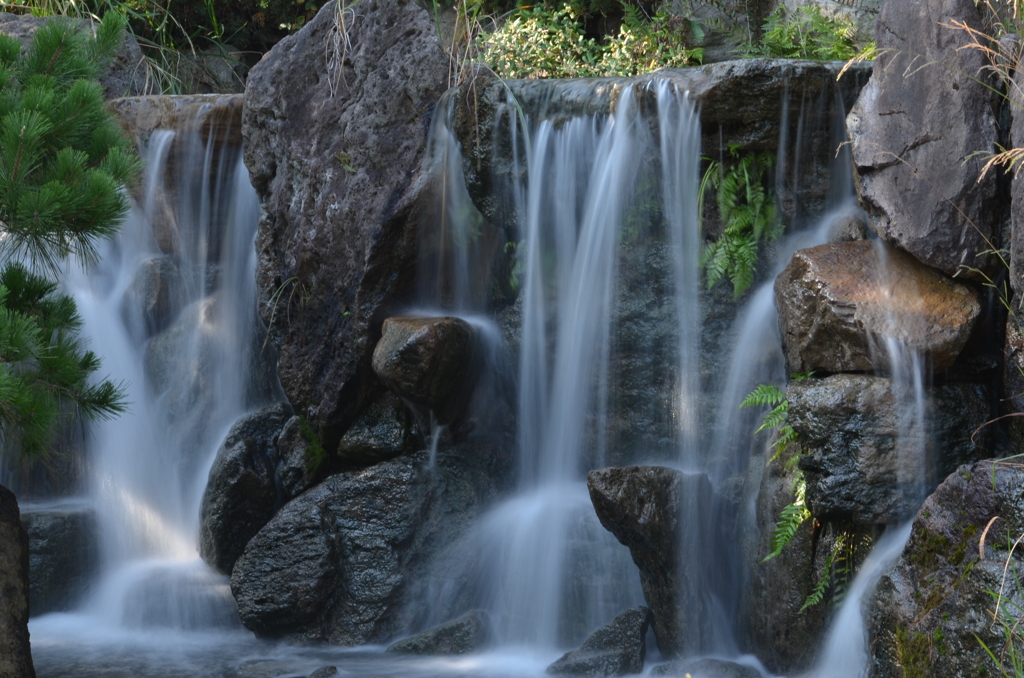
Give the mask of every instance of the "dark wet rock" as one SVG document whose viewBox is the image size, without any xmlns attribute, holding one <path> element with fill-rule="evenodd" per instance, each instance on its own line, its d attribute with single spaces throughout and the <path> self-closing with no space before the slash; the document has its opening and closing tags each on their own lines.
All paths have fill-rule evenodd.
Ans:
<svg viewBox="0 0 1024 678">
<path fill-rule="evenodd" d="M 277 404 L 244 416 L 234 424 L 221 446 L 210 472 L 200 510 L 200 554 L 205 561 L 222 572 L 229 574 L 251 538 L 272 518 L 279 504 L 274 478 L 278 436 L 292 412 L 288 404 Z"/>
<path fill-rule="evenodd" d="M 14 494 L 0 484 L 0 678 L 35 678 L 30 647 L 28 626 L 29 612 L 29 549 L 28 536 L 20 522 L 18 504 Z"/>
<path fill-rule="evenodd" d="M 913 4 L 884 2 L 876 26 L 877 55 L 872 76 L 847 119 L 862 200 L 879 235 L 926 264 L 953 276 L 963 266 L 979 267 L 978 254 L 990 249 L 996 192 L 996 171 L 979 181 L 986 154 L 995 150 L 998 139 L 993 111 L 996 95 L 985 80 L 987 63 L 982 51 L 966 47 L 973 39 L 967 31 L 952 28 L 954 21 L 984 32 L 980 8 L 971 0 L 938 0 Z"/>
<path fill-rule="evenodd" d="M 1007 321 L 1004 354 L 1004 386 L 1003 403 L 1007 413 L 1024 413 L 1024 335 L 1018 322 L 1011 317 Z M 1012 416 L 1008 421 L 1011 443 L 1018 449 L 1024 449 L 1024 416 Z"/>
<path fill-rule="evenodd" d="M 901 678 L 914 675 L 971 678 L 983 675 L 1002 675 L 982 648 L 982 641 L 999 657 L 1005 642 L 1004 624 L 1015 625 L 1024 596 L 1013 573 L 1020 572 L 1024 559 L 1018 547 L 1010 556 L 1008 547 L 1024 532 L 1024 472 L 1011 460 L 1004 462 L 983 462 L 963 466 L 948 477 L 925 502 L 914 520 L 911 536 L 896 566 L 881 578 L 870 611 L 869 637 L 875 675 L 879 678 Z M 999 623 L 992 623 L 996 602 L 993 592 L 1003 592 Z"/>
<path fill-rule="evenodd" d="M 828 238 L 828 242 L 858 241 L 868 239 L 870 234 L 869 226 L 862 216 L 858 215 L 842 215 L 835 218 L 829 225 Z"/>
<path fill-rule="evenodd" d="M 972 439 L 973 432 L 991 417 L 985 387 L 976 384 L 952 383 L 927 389 L 924 402 L 925 430 L 916 424 L 916 414 L 911 392 L 900 396 L 890 378 L 861 375 L 838 374 L 822 379 L 813 378 L 788 384 L 789 422 L 795 429 L 805 453 L 799 461 L 807 482 L 807 504 L 819 520 L 850 520 L 858 524 L 896 523 L 912 515 L 926 495 L 959 465 L 986 456 L 989 439 L 985 428 Z"/>
<path fill-rule="evenodd" d="M 429 582 L 430 563 L 456 541 L 505 485 L 510 461 L 506 442 L 478 441 L 439 451 L 436 468 L 428 469 L 426 451 L 383 462 L 358 472 L 334 475 L 287 504 L 250 542 L 232 573 L 232 587 L 243 623 L 260 636 L 326 640 L 342 646 L 384 642 L 415 626 L 426 612 L 421 608 Z"/>
<path fill-rule="evenodd" d="M 387 652 L 424 655 L 461 655 L 481 650 L 491 638 L 491 623 L 486 611 L 474 610 L 455 620 L 437 626 L 415 636 L 394 643 L 387 648 Z"/>
<path fill-rule="evenodd" d="M 170 324 L 181 303 L 183 281 L 176 261 L 170 257 L 158 257 L 143 261 L 137 269 L 132 282 L 126 292 L 125 310 L 129 318 L 140 317 L 145 336 L 150 336 L 163 330 Z"/>
<path fill-rule="evenodd" d="M 25 509 L 21 514 L 22 524 L 29 536 L 30 602 L 33 616 L 55 611 L 72 610 L 87 591 L 89 585 L 99 566 L 99 539 L 95 509 L 87 506 L 58 506 L 53 508 Z"/>
<path fill-rule="evenodd" d="M 293 416 L 285 424 L 277 441 L 277 454 L 278 458 L 277 473 L 281 489 L 287 498 L 295 497 L 313 486 L 323 478 L 327 459 L 317 460 L 311 449 L 311 441 L 307 438 L 312 435 L 308 429 L 304 432 L 301 416 Z"/>
<path fill-rule="evenodd" d="M 634 562 L 638 565 L 644 595 L 653 615 L 652 624 L 659 648 L 665 656 L 676 656 L 701 646 L 702 628 L 706 628 L 706 612 L 701 596 L 687 593 L 692 591 L 680 549 L 680 522 L 691 507 L 711 505 L 712 488 L 706 475 L 688 474 L 664 467 L 634 466 L 598 469 L 588 473 L 588 489 L 601 524 L 629 548 Z"/>
<path fill-rule="evenodd" d="M 1008 240 L 1004 239 L 1003 246 L 1009 249 L 1010 283 L 1015 296 L 1019 297 L 1024 294 L 1024 175 L 1014 171 L 1010 191 L 1010 232 Z M 1018 65 L 1014 78 L 1014 84 L 1009 89 L 1010 110 L 1012 117 L 1010 134 L 1011 148 L 1024 148 L 1024 69 Z M 1007 53 L 1019 54 L 1020 47 L 1016 46 Z"/>
<path fill-rule="evenodd" d="M 547 668 L 548 674 L 584 676 L 618 676 L 641 673 L 644 667 L 646 648 L 645 638 L 651 619 L 651 610 L 643 606 L 636 606 L 622 613 L 612 621 L 589 636 L 579 649 L 567 653 Z"/>
<path fill-rule="evenodd" d="M 673 676 L 695 678 L 761 678 L 761 673 L 756 669 L 729 661 L 707 658 L 694 661 L 692 660 L 679 661 L 661 665 L 652 669 L 650 676 Z"/>
<path fill-rule="evenodd" d="M 416 431 L 412 415 L 407 406 L 396 396 L 390 393 L 385 393 L 372 402 L 358 417 L 341 438 L 336 455 L 341 464 L 353 466 L 367 466 L 393 458 L 422 446 L 422 441 Z"/>
<path fill-rule="evenodd" d="M 137 41 L 130 31 L 126 31 L 125 39 L 113 60 L 106 74 L 100 78 L 100 83 L 103 88 L 105 99 L 147 94 L 158 89 L 148 78 L 149 69 Z M 0 11 L 0 32 L 15 38 L 22 42 L 24 48 L 31 44 L 32 38 L 37 29 L 54 17 L 37 17 L 29 15 L 16 15 Z M 93 22 L 86 19 L 65 19 L 85 30 L 93 31 Z"/>
<path fill-rule="evenodd" d="M 975 291 L 921 264 L 906 254 L 875 242 L 864 241 L 831 243 L 796 252 L 789 264 L 776 280 L 775 293 L 787 362 L 790 372 L 829 372 L 864 371 L 889 368 L 889 358 L 882 341 L 894 337 L 910 348 L 927 355 L 933 368 L 937 370 L 951 366 L 965 345 L 980 314 L 980 306 Z"/>
<path fill-rule="evenodd" d="M 462 319 L 454 317 L 441 317 L 397 316 L 386 319 L 383 324 L 381 338 L 373 352 L 372 365 L 375 373 L 393 393 L 434 413 L 439 423 L 448 423 L 461 414 L 471 393 L 478 366 L 475 334 L 471 325 Z"/>
<path fill-rule="evenodd" d="M 281 40 L 248 74 L 243 115 L 245 161 L 261 204 L 257 272 L 261 314 L 280 353 L 278 372 L 289 401 L 300 407 L 329 453 L 333 453 L 343 432 L 376 392 L 370 361 L 381 323 L 408 294 L 414 281 L 419 204 L 429 182 L 421 169 L 432 110 L 447 86 L 449 62 L 427 11 L 412 0 L 363 0 L 352 30 L 353 42 L 343 61 L 324 58 L 336 39 L 334 4 L 325 7 L 299 31 Z"/>
<path fill-rule="evenodd" d="M 307 678 L 330 678 L 339 675 L 339 672 L 336 666 L 324 666 L 313 671 Z"/>
</svg>

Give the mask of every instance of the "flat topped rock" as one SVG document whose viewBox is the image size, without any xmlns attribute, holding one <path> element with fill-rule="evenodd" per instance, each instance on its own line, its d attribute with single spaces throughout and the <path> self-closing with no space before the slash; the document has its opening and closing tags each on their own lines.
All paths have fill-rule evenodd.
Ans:
<svg viewBox="0 0 1024 678">
<path fill-rule="evenodd" d="M 876 242 L 858 241 L 830 243 L 798 252 L 775 282 L 775 294 L 787 363 L 791 371 L 853 372 L 888 368 L 888 357 L 881 342 L 890 338 L 899 340 L 909 348 L 928 355 L 935 370 L 952 366 L 967 340 L 980 313 L 980 306 L 975 291 L 922 264 L 907 254 Z"/>
<path fill-rule="evenodd" d="M 137 139 L 146 139 L 156 130 L 191 129 L 207 137 L 212 131 L 217 138 L 231 144 L 241 144 L 241 118 L 243 94 L 203 94 L 199 95 L 160 95 L 125 97 L 110 101 L 106 107 L 117 116 L 126 133 Z"/>
</svg>

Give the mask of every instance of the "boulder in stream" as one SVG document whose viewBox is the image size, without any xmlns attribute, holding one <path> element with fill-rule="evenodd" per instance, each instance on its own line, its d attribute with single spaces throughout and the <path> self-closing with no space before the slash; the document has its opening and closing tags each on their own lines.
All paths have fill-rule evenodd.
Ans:
<svg viewBox="0 0 1024 678">
<path fill-rule="evenodd" d="M 29 549 L 28 536 L 21 524 L 17 500 L 12 492 L 0 484 L 0 678 L 35 678 L 30 647 L 28 626 L 29 612 Z"/>
<path fill-rule="evenodd" d="M 578 649 L 565 654 L 547 668 L 547 673 L 557 675 L 586 676 L 621 676 L 643 672 L 646 650 L 646 635 L 651 619 L 651 610 L 643 606 L 636 606 L 625 611 L 608 624 L 591 634 Z"/>
<path fill-rule="evenodd" d="M 481 610 L 474 610 L 454 620 L 435 627 L 409 638 L 391 644 L 385 651 L 404 654 L 433 655 L 460 655 L 478 651 L 484 647 L 491 637 L 491 623 L 488 614 Z"/>
<path fill-rule="evenodd" d="M 99 540 L 96 511 L 89 505 L 58 505 L 45 508 L 27 508 L 21 511 L 21 521 L 29 537 L 30 601 L 33 617 L 49 612 L 70 610 L 79 602 L 99 568 Z"/>
<path fill-rule="evenodd" d="M 652 669 L 650 676 L 666 676 L 694 678 L 761 678 L 761 672 L 754 668 L 733 662 L 709 658 L 695 660 L 686 660 L 663 664 Z"/>
</svg>

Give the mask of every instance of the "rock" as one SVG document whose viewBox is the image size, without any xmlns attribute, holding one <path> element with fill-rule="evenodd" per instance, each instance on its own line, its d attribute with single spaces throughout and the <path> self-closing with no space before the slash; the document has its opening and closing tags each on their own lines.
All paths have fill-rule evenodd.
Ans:
<svg viewBox="0 0 1024 678">
<path fill-rule="evenodd" d="M 429 183 L 421 168 L 432 109 L 447 87 L 449 59 L 441 47 L 429 14 L 413 0 L 363 0 L 349 31 L 352 42 L 340 71 L 327 54 L 336 37 L 334 5 L 326 5 L 300 31 L 281 40 L 248 74 L 242 122 L 246 164 L 261 204 L 257 272 L 261 314 L 280 352 L 278 372 L 289 401 L 306 407 L 304 414 L 330 454 L 344 431 L 375 392 L 370 362 L 381 322 L 413 287 L 419 203 Z"/>
<path fill-rule="evenodd" d="M 1018 322 L 1011 316 L 1007 318 L 1004 354 L 1004 387 L 1003 400 L 1004 406 L 1009 413 L 1024 413 L 1024 335 Z M 1009 419 L 1008 426 L 1010 434 L 1011 443 L 1018 449 L 1024 449 L 1024 416 L 1014 416 Z"/>
<path fill-rule="evenodd" d="M 385 319 L 382 329 L 382 336 L 373 353 L 372 366 L 377 375 L 393 393 L 434 413 L 439 423 L 447 424 L 463 411 L 471 393 L 477 366 L 474 331 L 467 321 L 453 317 L 432 318 L 413 316 L 398 316 Z"/>
<path fill-rule="evenodd" d="M 126 31 L 123 43 L 115 55 L 107 72 L 99 81 L 104 91 L 104 98 L 108 100 L 120 97 L 144 95 L 159 89 L 148 77 L 149 69 L 137 41 L 131 33 Z M 22 42 L 24 48 L 30 45 L 35 31 L 53 17 L 37 17 L 29 15 L 16 15 L 0 11 L 0 32 L 15 38 Z M 93 22 L 86 19 L 70 19 L 62 17 L 85 30 L 93 31 Z"/>
<path fill-rule="evenodd" d="M 906 254 L 870 241 L 830 243 L 796 252 L 791 262 L 775 281 L 775 295 L 787 364 L 791 372 L 848 372 L 891 368 L 883 340 L 894 337 L 911 349 L 927 355 L 934 370 L 951 367 L 966 343 L 980 314 L 980 307 L 975 291 L 922 265 Z"/>
<path fill-rule="evenodd" d="M 9 490 L 0 485 L 0 678 L 35 678 L 30 647 L 28 626 L 29 612 L 29 550 L 28 535 L 21 525 L 17 500 Z"/>
<path fill-rule="evenodd" d="M 651 670 L 650 676 L 674 676 L 694 678 L 761 678 L 761 672 L 751 667 L 723 660 L 705 658 L 695 661 L 689 660 L 660 665 Z"/>
<path fill-rule="evenodd" d="M 996 149 L 997 129 L 993 114 L 996 95 L 986 81 L 987 60 L 980 50 L 966 47 L 975 38 L 949 25 L 960 21 L 973 30 L 985 31 L 978 6 L 971 0 L 935 0 L 912 3 L 884 2 L 876 24 L 877 56 L 872 77 L 847 118 L 854 162 L 859 176 L 861 197 L 878 234 L 924 263 L 951 275 L 960 272 L 962 265 L 977 267 L 983 263 L 976 255 L 990 249 L 996 193 L 996 171 L 978 181 L 986 154 Z"/>
<path fill-rule="evenodd" d="M 548 674 L 586 676 L 617 676 L 642 673 L 646 651 L 646 635 L 651 619 L 651 610 L 643 606 L 636 606 L 622 613 L 611 622 L 590 635 L 579 649 L 565 654 L 546 669 Z"/>
<path fill-rule="evenodd" d="M 1024 597 L 1015 575 L 1024 563 L 1019 547 L 1010 554 L 1008 549 L 1024 531 L 1024 472 L 1012 461 L 1001 462 L 986 461 L 964 466 L 949 476 L 924 503 L 914 520 L 911 536 L 898 562 L 880 581 L 868 617 L 874 677 L 881 678 L 902 678 L 906 676 L 947 676 L 951 678 L 968 678 L 984 675 L 1003 675 L 980 646 L 982 641 L 999 657 L 1006 641 L 1003 629 L 1016 624 Z M 997 592 L 1002 592 L 999 623 L 993 623 Z"/>
<path fill-rule="evenodd" d="M 241 130 L 242 94 L 198 94 L 169 96 L 160 95 L 127 97 L 110 102 L 107 109 L 117 116 L 125 132 L 140 143 L 146 142 L 155 130 L 186 130 L 194 132 L 204 139 L 212 136 L 222 140 L 229 145 L 241 144 Z"/>
<path fill-rule="evenodd" d="M 276 444 L 280 431 L 293 412 L 288 404 L 276 404 L 243 417 L 234 424 L 217 453 L 202 500 L 200 512 L 200 554 L 205 561 L 222 572 L 229 574 L 251 538 L 272 518 L 278 506 L 278 498 L 274 480 L 277 452 Z"/>
<path fill-rule="evenodd" d="M 840 215 L 832 221 L 829 226 L 828 237 L 828 242 L 856 241 L 867 240 L 869 236 L 869 227 L 867 223 L 861 215 Z"/>
<path fill-rule="evenodd" d="M 1015 171 L 1012 176 L 1010 191 L 1010 225 L 1009 250 L 1010 283 L 1015 296 L 1019 297 L 1024 294 L 1024 176 Z M 1009 88 L 1010 111 L 1012 118 L 1010 136 L 1011 148 L 1024 148 L 1024 88 L 1024 68 L 1017 66 L 1013 86 Z M 1019 53 L 1019 46 L 1010 50 L 1010 54 Z"/>
<path fill-rule="evenodd" d="M 925 390 L 924 431 L 915 421 L 915 406 L 902 399 L 889 378 L 861 375 L 838 374 L 822 379 L 813 378 L 788 384 L 789 419 L 805 452 L 799 461 L 807 483 L 807 504 L 818 520 L 850 520 L 860 525 L 897 523 L 912 515 L 926 495 L 959 465 L 985 455 L 989 439 L 984 428 L 971 442 L 974 431 L 991 417 L 984 386 L 954 382 Z"/>
<path fill-rule="evenodd" d="M 29 537 L 29 596 L 33 616 L 56 611 L 66 611 L 74 608 L 86 591 L 99 566 L 99 539 L 96 513 L 93 508 L 84 506 L 59 506 L 52 508 L 26 509 L 21 512 L 21 521 Z"/>
<path fill-rule="evenodd" d="M 283 493 L 289 498 L 295 497 L 313 486 L 322 479 L 327 465 L 326 456 L 318 460 L 310 451 L 310 442 L 304 434 L 301 417 L 293 416 L 285 424 L 276 443 L 278 456 L 277 474 Z"/>
<path fill-rule="evenodd" d="M 308 676 L 308 678 L 329 678 L 340 674 L 336 666 L 325 666 L 317 669 Z"/>
<path fill-rule="evenodd" d="M 337 458 L 343 465 L 360 466 L 367 466 L 387 460 L 422 446 L 408 407 L 397 397 L 389 392 L 372 402 L 358 417 L 341 438 L 337 450 Z"/>
<path fill-rule="evenodd" d="M 435 469 L 427 469 L 428 454 L 424 451 L 383 462 L 358 472 L 335 475 L 285 505 L 251 541 L 232 572 L 232 588 L 243 624 L 261 636 L 324 640 L 346 646 L 384 642 L 414 627 L 426 615 L 421 602 L 426 599 L 431 563 L 459 538 L 503 485 L 499 479 L 508 474 L 508 451 L 465 443 L 439 452 Z"/>
<path fill-rule="evenodd" d="M 138 329 L 147 337 L 166 329 L 173 319 L 174 315 L 180 308 L 182 301 L 182 277 L 175 260 L 170 257 L 158 257 L 143 261 L 138 268 L 131 284 L 125 294 L 125 314 L 132 319 L 138 318 L 142 326 Z"/>
<path fill-rule="evenodd" d="M 666 657 L 684 655 L 693 648 L 701 647 L 707 614 L 702 597 L 688 583 L 689 573 L 685 570 L 680 549 L 680 523 L 690 505 L 709 505 L 712 500 L 712 488 L 706 475 L 690 474 L 662 467 L 631 466 L 592 470 L 588 475 L 588 489 L 601 524 L 629 548 L 633 559 L 639 568 L 644 595 L 653 615 L 652 624 L 659 648 Z"/>
<path fill-rule="evenodd" d="M 486 612 L 479 610 L 474 610 L 457 619 L 435 627 L 410 638 L 394 643 L 387 648 L 387 652 L 424 655 L 461 655 L 481 650 L 489 640 L 491 635 L 491 627 L 490 620 Z"/>
</svg>

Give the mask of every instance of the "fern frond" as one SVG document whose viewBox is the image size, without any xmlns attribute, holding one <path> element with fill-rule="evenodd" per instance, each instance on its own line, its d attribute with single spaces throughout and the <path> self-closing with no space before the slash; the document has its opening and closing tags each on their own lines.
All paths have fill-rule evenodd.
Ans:
<svg viewBox="0 0 1024 678">
<path fill-rule="evenodd" d="M 771 551 L 761 562 L 765 562 L 781 554 L 782 550 L 789 544 L 796 535 L 800 527 L 811 515 L 801 500 L 785 507 L 780 513 L 779 519 L 770 537 L 769 544 Z"/>
<path fill-rule="evenodd" d="M 778 387 L 772 384 L 761 384 L 748 394 L 741 403 L 739 407 L 760 406 L 766 405 L 775 407 L 786 400 L 785 392 Z"/>
</svg>

